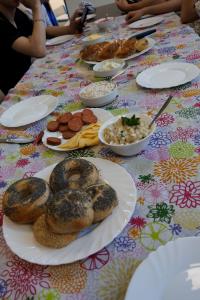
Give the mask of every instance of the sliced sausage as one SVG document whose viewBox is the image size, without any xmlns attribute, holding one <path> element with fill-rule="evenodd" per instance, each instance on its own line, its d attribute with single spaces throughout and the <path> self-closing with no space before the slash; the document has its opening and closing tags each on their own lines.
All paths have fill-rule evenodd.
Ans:
<svg viewBox="0 0 200 300">
<path fill-rule="evenodd" d="M 64 114 L 59 117 L 59 123 L 62 124 L 67 124 L 68 122 L 72 117 L 72 113 L 68 112 Z"/>
<path fill-rule="evenodd" d="M 82 119 L 78 117 L 73 117 L 75 118 L 70 119 L 68 123 L 68 128 L 73 131 L 77 132 L 80 131 L 83 125 Z"/>
<path fill-rule="evenodd" d="M 89 124 L 96 123 L 97 122 L 97 118 L 94 114 L 90 115 L 84 114 L 82 117 L 82 119 L 84 123 L 85 124 Z"/>
<path fill-rule="evenodd" d="M 60 138 L 52 137 L 48 137 L 47 140 L 47 144 L 55 146 L 57 146 L 61 144 L 61 139 Z"/>
<path fill-rule="evenodd" d="M 59 127 L 59 131 L 62 132 L 64 132 L 68 130 L 68 125 L 60 125 Z"/>
<path fill-rule="evenodd" d="M 54 132 L 58 130 L 59 126 L 59 122 L 55 121 L 50 121 L 49 123 L 48 121 L 47 127 L 48 131 Z"/>
<path fill-rule="evenodd" d="M 64 139 L 69 139 L 73 137 L 76 133 L 75 131 L 68 130 L 64 132 L 63 131 L 62 135 Z"/>
<path fill-rule="evenodd" d="M 75 113 L 73 114 L 73 118 L 76 117 L 82 118 L 80 117 L 82 117 L 82 113 L 80 112 Z"/>
<path fill-rule="evenodd" d="M 87 108 L 82 111 L 82 115 L 94 115 L 93 111 Z"/>
</svg>

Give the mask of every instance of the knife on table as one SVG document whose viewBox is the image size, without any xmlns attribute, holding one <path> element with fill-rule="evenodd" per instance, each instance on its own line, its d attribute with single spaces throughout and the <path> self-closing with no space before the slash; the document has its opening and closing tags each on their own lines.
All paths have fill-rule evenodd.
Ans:
<svg viewBox="0 0 200 300">
<path fill-rule="evenodd" d="M 154 29 L 151 29 L 147 31 L 143 31 L 141 32 L 135 33 L 128 38 L 129 39 L 133 39 L 131 38 L 137 39 L 141 39 L 156 32 L 156 31 L 155 27 Z"/>
<path fill-rule="evenodd" d="M 7 137 L 5 138 L 0 138 L 0 143 L 8 143 L 19 144 L 23 144 L 30 143 L 34 141 L 34 137 L 25 137 L 15 138 Z"/>
</svg>

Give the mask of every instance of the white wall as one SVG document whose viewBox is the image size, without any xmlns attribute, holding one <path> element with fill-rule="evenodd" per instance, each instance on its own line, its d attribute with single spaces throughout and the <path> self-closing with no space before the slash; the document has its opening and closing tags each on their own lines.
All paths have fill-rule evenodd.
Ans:
<svg viewBox="0 0 200 300">
<path fill-rule="evenodd" d="M 96 7 L 112 3 L 115 1 L 113 0 L 90 0 Z M 70 12 L 74 11 L 74 10 L 78 5 L 81 1 L 82 0 L 69 0 L 67 1 L 69 8 Z M 50 0 L 51 4 L 53 9 L 57 9 L 59 7 L 63 5 L 63 0 Z"/>
</svg>

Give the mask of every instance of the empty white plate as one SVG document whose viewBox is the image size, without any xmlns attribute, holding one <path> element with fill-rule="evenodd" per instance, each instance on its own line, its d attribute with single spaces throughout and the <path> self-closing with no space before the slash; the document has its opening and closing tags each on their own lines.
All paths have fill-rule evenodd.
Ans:
<svg viewBox="0 0 200 300">
<path fill-rule="evenodd" d="M 154 16 L 156 17 L 152 17 L 139 20 L 129 25 L 129 28 L 134 29 L 140 29 L 150 27 L 160 23 L 163 21 L 163 17 L 159 16 Z"/>
<path fill-rule="evenodd" d="M 12 106 L 7 110 L 3 113 L 0 119 L 0 123 L 4 126 L 9 127 L 18 127 L 30 124 L 31 123 L 35 122 L 45 117 L 53 111 L 54 111 L 58 103 L 58 99 L 56 97 L 49 95 L 42 95 L 40 96 L 32 97 L 22 101 Z"/>
<path fill-rule="evenodd" d="M 46 42 L 46 46 L 51 46 L 58 45 L 64 43 L 73 39 L 74 35 L 62 35 L 64 36 L 60 36 L 47 40 Z"/>
<path fill-rule="evenodd" d="M 187 237 L 185 238 L 180 238 L 174 241 L 169 242 L 164 246 L 159 247 L 156 251 L 151 253 L 140 265 L 134 274 L 130 282 L 126 295 L 125 300 L 131 300 L 135 299 L 144 300 L 198 300 L 200 299 L 200 237 Z"/>
<path fill-rule="evenodd" d="M 55 249 L 42 246 L 36 241 L 33 235 L 33 231 L 31 225 L 23 225 L 12 222 L 4 215 L 3 228 L 3 233 L 6 241 L 11 250 L 21 258 L 31 262 L 43 265 L 58 265 L 73 262 L 84 258 L 100 250 L 112 241 L 124 228 L 128 222 L 134 211 L 137 198 L 137 191 L 133 179 L 124 168 L 117 164 L 105 159 L 86 157 L 85 159 L 95 164 L 100 172 L 100 177 L 115 189 L 119 202 L 118 206 L 114 208 L 112 214 L 110 215 L 100 223 L 93 230 L 78 238 L 67 246 L 60 249 Z M 34 175 L 47 181 L 48 181 L 51 173 L 55 165 L 51 165 L 38 173 Z"/>
<path fill-rule="evenodd" d="M 147 88 L 153 88 L 157 89 L 168 88 L 178 86 L 186 83 L 191 81 L 197 77 L 200 73 L 200 69 L 195 65 L 189 63 L 175 62 L 170 62 L 168 63 L 164 63 L 147 69 L 142 72 L 137 76 L 136 81 L 140 86 Z"/>
</svg>

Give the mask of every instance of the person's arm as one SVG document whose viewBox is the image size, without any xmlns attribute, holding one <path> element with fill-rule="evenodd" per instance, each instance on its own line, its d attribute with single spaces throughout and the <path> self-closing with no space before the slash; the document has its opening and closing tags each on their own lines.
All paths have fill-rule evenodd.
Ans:
<svg viewBox="0 0 200 300">
<path fill-rule="evenodd" d="M 17 38 L 12 45 L 12 48 L 16 51 L 29 56 L 40 58 L 40 57 L 44 57 L 46 54 L 46 45 L 45 47 L 46 39 L 45 24 L 42 16 L 41 5 L 40 0 L 33 0 L 35 1 L 27 0 L 23 0 L 22 3 L 23 4 L 28 7 L 32 9 L 33 17 L 33 31 L 31 36 L 27 38 L 22 36 Z"/>
<path fill-rule="evenodd" d="M 136 21 L 145 15 L 154 15 L 166 13 L 180 10 L 181 6 L 181 0 L 170 0 L 163 3 L 151 6 L 146 7 L 142 9 L 138 10 L 134 12 L 129 12 L 127 16 L 126 15 L 126 20 L 128 24 L 132 23 L 132 22 Z"/>
<path fill-rule="evenodd" d="M 181 19 L 182 23 L 186 23 L 191 22 L 199 18 L 198 17 L 198 16 L 195 9 L 195 1 L 193 0 L 187 1 L 189 0 L 182 0 L 181 11 Z"/>
<path fill-rule="evenodd" d="M 164 1 L 160 0 L 142 0 L 136 3 L 130 4 L 129 4 L 127 0 L 115 0 L 116 4 L 119 9 L 125 12 L 138 10 L 144 8 L 144 7 L 159 4 L 159 3 Z"/>
<path fill-rule="evenodd" d="M 80 17 L 78 20 L 78 18 L 82 13 L 82 11 L 78 10 L 77 9 L 71 18 L 70 21 L 70 25 L 68 26 L 47 26 L 46 29 L 46 33 L 48 37 L 54 37 L 69 34 L 77 34 L 82 32 L 83 31 L 83 27 L 80 23 Z"/>
</svg>

